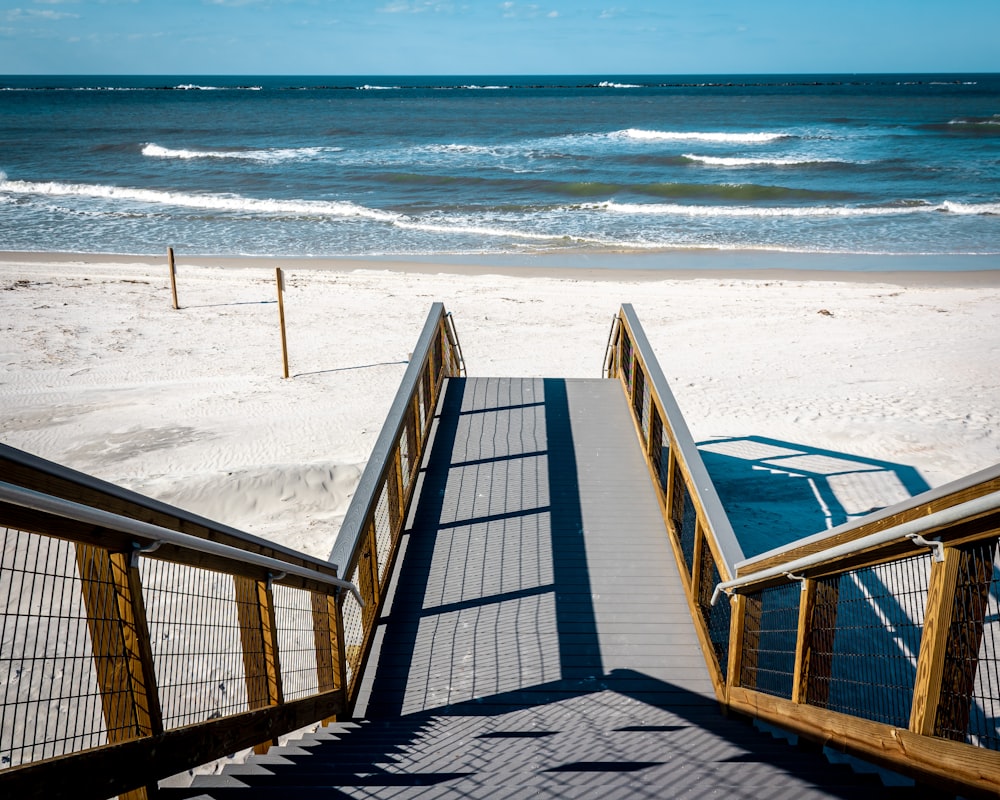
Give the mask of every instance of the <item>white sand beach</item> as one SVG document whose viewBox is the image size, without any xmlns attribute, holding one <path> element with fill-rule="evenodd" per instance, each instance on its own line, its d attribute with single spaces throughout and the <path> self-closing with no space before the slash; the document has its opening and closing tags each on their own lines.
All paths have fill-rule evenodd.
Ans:
<svg viewBox="0 0 1000 800">
<path fill-rule="evenodd" d="M 499 269 L 391 262 L 178 258 L 179 311 L 172 309 L 166 258 L 0 253 L 0 441 L 321 557 L 326 558 L 431 303 L 439 299 L 453 313 L 471 376 L 599 377 L 610 321 L 622 302 L 633 303 L 691 428 L 704 450 L 751 458 L 784 450 L 812 458 L 810 470 L 841 478 L 843 512 L 853 514 L 903 499 L 915 482 L 897 479 L 891 465 L 933 487 L 1000 462 L 1000 272 L 940 273 L 781 272 L 766 274 L 704 269 L 689 273 L 578 269 Z M 285 307 L 292 378 L 283 380 L 274 266 L 286 268 Z M 842 474 L 871 472 L 863 483 Z M 863 465 L 857 472 L 843 467 L 853 458 Z"/>
</svg>

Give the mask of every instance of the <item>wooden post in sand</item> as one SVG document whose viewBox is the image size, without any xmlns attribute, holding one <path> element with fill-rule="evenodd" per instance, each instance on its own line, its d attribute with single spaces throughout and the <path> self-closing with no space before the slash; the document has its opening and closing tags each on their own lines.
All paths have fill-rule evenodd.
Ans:
<svg viewBox="0 0 1000 800">
<path fill-rule="evenodd" d="M 284 309 L 283 304 L 283 273 L 281 267 L 276 267 L 276 276 L 278 300 L 279 318 L 281 337 L 283 365 L 283 378 L 289 378 L 289 364 L 288 359 Z"/>
<path fill-rule="evenodd" d="M 175 270 L 174 252 L 172 247 L 168 247 L 168 258 L 169 272 L 171 287 L 173 308 L 176 310 L 179 308 L 176 283 Z"/>
</svg>

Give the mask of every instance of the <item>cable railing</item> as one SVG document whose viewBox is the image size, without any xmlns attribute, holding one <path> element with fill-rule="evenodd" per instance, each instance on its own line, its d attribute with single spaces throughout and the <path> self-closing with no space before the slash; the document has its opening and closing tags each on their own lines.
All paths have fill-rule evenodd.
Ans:
<svg viewBox="0 0 1000 800">
<path fill-rule="evenodd" d="M 790 545 L 744 560 L 712 484 L 631 306 L 625 305 L 614 321 L 604 362 L 604 376 L 621 380 L 648 463 L 717 696 L 725 707 L 964 796 L 997 797 L 1000 785 L 1000 465 Z"/>
<path fill-rule="evenodd" d="M 0 595 L 5 605 L 0 627 L 0 797 L 144 798 L 154 793 L 158 780 L 250 747 L 261 753 L 280 736 L 313 723 L 348 715 L 356 699 L 360 676 L 423 455 L 442 381 L 464 369 L 453 323 L 440 304 L 433 305 L 388 420 L 353 500 L 334 554 L 344 569 L 0 444 Z"/>
</svg>

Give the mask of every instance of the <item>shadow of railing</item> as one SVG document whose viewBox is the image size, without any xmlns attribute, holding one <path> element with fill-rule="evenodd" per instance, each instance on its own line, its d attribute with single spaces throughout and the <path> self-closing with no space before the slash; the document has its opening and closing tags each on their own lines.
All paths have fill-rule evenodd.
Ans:
<svg viewBox="0 0 1000 800">
<path fill-rule="evenodd" d="M 698 443 L 698 449 L 746 556 L 751 557 L 856 519 L 924 492 L 931 488 L 915 468 L 901 464 L 758 436 L 746 436 L 706 440 Z"/>
</svg>

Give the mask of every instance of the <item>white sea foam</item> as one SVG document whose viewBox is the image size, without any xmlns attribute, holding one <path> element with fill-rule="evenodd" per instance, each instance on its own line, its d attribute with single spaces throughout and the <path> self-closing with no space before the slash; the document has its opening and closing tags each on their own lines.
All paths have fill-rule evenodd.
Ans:
<svg viewBox="0 0 1000 800">
<path fill-rule="evenodd" d="M 950 201 L 945 201 L 939 208 L 944 211 L 956 214 L 967 215 L 1000 215 L 1000 202 L 994 203 L 962 203 Z"/>
<path fill-rule="evenodd" d="M 342 152 L 343 148 L 331 147 L 278 148 L 257 150 L 204 150 L 167 148 L 153 143 L 148 143 L 143 146 L 141 153 L 145 156 L 154 158 L 195 159 L 211 158 L 216 159 L 230 159 L 263 162 L 279 162 L 293 160 L 308 160 L 317 158 L 327 153 Z"/>
<path fill-rule="evenodd" d="M 778 166 L 798 166 L 807 165 L 843 163 L 852 163 L 846 161 L 834 159 L 804 158 L 763 158 L 741 157 L 722 157 L 704 156 L 693 154 L 683 154 L 685 159 L 710 166 L 733 167 Z"/>
<path fill-rule="evenodd" d="M 602 81 L 598 83 L 598 87 L 603 88 L 627 89 L 638 88 L 642 88 L 642 86 L 637 84 L 626 84 L 607 81 Z"/>
<path fill-rule="evenodd" d="M 233 194 L 214 194 L 208 195 L 90 184 L 69 184 L 54 182 L 34 182 L 2 180 L 0 184 L 0 192 L 24 195 L 79 197 L 219 211 L 245 212 L 276 215 L 338 217 L 357 217 L 392 223 L 401 217 L 397 214 L 365 207 L 351 202 L 265 199 L 251 198 Z"/>
<path fill-rule="evenodd" d="M 240 86 L 236 87 L 216 86 L 211 86 L 192 84 L 181 84 L 172 88 L 179 90 L 215 91 L 227 91 L 236 89 L 250 91 L 259 91 L 263 88 L 260 86 Z"/>
<path fill-rule="evenodd" d="M 947 201 L 940 204 L 919 203 L 885 206 L 805 206 L 798 207 L 724 206 L 672 204 L 633 204 L 609 201 L 600 203 L 582 204 L 573 207 L 624 215 L 666 215 L 711 218 L 717 217 L 842 217 L 898 216 L 918 213 L 937 212 L 973 215 L 989 215 L 1000 214 L 1000 203 L 966 204 Z"/>
<path fill-rule="evenodd" d="M 632 128 L 612 133 L 610 137 L 643 141 L 698 141 L 737 144 L 762 144 L 790 137 L 790 134 L 777 132 L 746 132 L 742 133 L 683 131 L 665 131 L 636 129 Z"/>
</svg>

